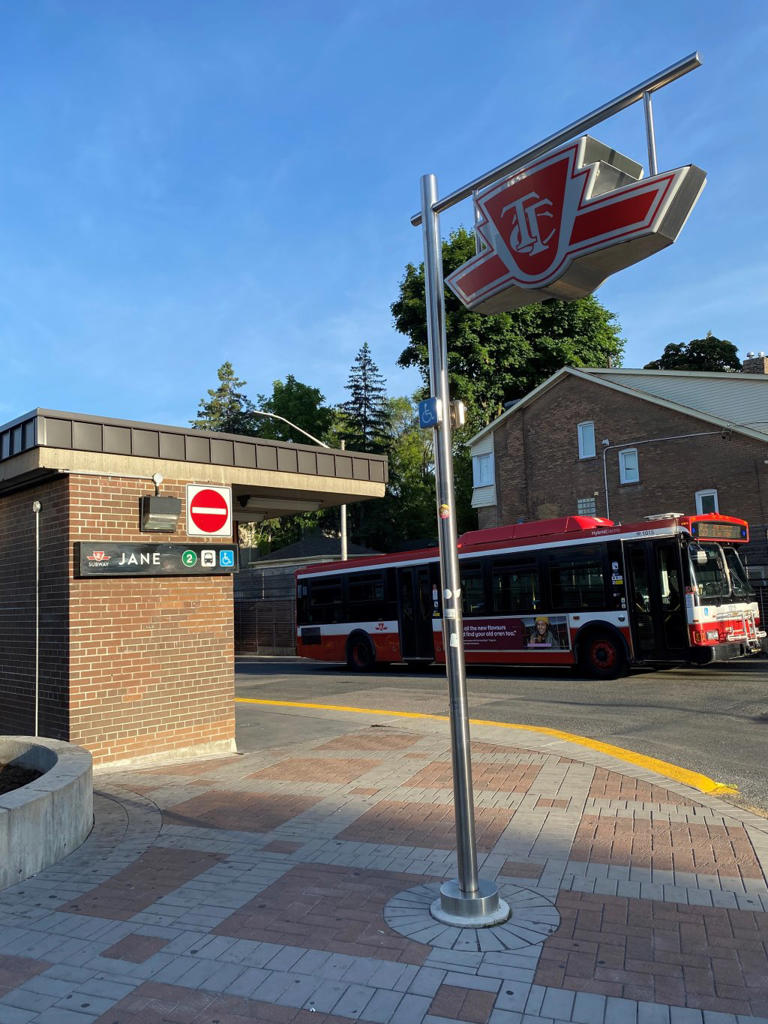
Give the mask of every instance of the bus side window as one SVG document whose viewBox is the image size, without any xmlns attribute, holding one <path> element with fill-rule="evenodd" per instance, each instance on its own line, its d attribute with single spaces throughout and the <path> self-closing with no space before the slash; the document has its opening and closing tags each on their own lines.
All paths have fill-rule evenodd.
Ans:
<svg viewBox="0 0 768 1024">
<path fill-rule="evenodd" d="M 471 565 L 461 565 L 462 609 L 463 615 L 470 616 L 486 613 L 486 601 L 484 577 L 482 563 Z"/>
<path fill-rule="evenodd" d="M 534 612 L 540 608 L 538 571 L 535 566 L 514 564 L 494 563 L 491 569 L 491 577 L 493 604 L 493 612 L 501 614 Z"/>
<path fill-rule="evenodd" d="M 598 609 L 606 606 L 605 581 L 601 551 L 593 548 L 588 548 L 578 552 L 564 551 L 550 554 L 549 580 L 553 610 L 564 611 L 584 609 Z"/>
<path fill-rule="evenodd" d="M 348 608 L 350 621 L 376 621 L 394 617 L 393 610 L 388 604 L 386 598 L 386 579 L 383 571 L 364 573 L 350 573 L 348 579 Z"/>
<path fill-rule="evenodd" d="M 312 582 L 309 606 L 310 610 L 306 620 L 315 624 L 328 624 L 340 622 L 343 605 L 342 579 L 329 580 L 316 580 Z"/>
</svg>

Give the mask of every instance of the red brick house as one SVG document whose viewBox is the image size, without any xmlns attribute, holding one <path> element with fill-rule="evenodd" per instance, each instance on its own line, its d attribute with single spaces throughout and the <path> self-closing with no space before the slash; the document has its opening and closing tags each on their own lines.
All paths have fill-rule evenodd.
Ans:
<svg viewBox="0 0 768 1024">
<path fill-rule="evenodd" d="M 474 486 L 472 504 L 477 508 L 480 528 L 575 513 L 600 515 L 623 523 L 660 512 L 719 512 L 747 518 L 752 531 L 748 554 L 753 579 L 768 579 L 768 359 L 762 355 L 745 360 L 743 373 L 714 373 L 628 369 L 561 369 L 472 438 L 469 443 L 473 461 Z"/>
</svg>

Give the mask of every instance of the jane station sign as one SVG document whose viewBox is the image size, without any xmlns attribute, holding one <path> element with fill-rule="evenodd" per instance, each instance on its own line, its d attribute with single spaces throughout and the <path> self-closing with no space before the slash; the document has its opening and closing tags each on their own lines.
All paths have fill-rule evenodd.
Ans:
<svg viewBox="0 0 768 1024">
<path fill-rule="evenodd" d="M 573 300 L 593 292 L 607 277 L 673 244 L 705 185 L 706 174 L 693 164 L 642 179 L 642 166 L 586 134 L 497 182 L 476 194 L 476 231 L 482 247 L 478 254 L 445 279 L 448 285 L 469 309 L 487 313 L 496 313 L 549 298 Z"/>
<path fill-rule="evenodd" d="M 228 575 L 238 571 L 238 548 L 234 545 L 205 545 L 168 543 L 152 544 L 101 542 L 76 542 L 75 547 L 75 560 L 76 572 L 79 577 L 186 576 L 197 576 Z"/>
</svg>

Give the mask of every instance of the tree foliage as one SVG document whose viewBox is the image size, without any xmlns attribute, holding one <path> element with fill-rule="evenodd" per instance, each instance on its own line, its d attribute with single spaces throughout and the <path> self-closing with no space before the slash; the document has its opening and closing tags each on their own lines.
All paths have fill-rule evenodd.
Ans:
<svg viewBox="0 0 768 1024">
<path fill-rule="evenodd" d="M 258 409 L 279 416 L 328 444 L 326 436 L 330 430 L 334 420 L 334 411 L 325 405 L 325 397 L 318 389 L 298 381 L 293 375 L 289 374 L 284 381 L 274 380 L 272 395 L 258 394 Z M 293 430 L 288 423 L 259 416 L 259 423 L 257 432 L 259 436 L 307 444 L 313 443 L 299 431 Z"/>
<path fill-rule="evenodd" d="M 202 399 L 199 404 L 197 418 L 189 422 L 197 429 L 251 435 L 255 432 L 255 418 L 252 414 L 254 405 L 242 390 L 247 383 L 237 377 L 230 362 L 224 362 L 217 372 L 219 383 L 218 387 L 208 390 L 208 400 Z"/>
<path fill-rule="evenodd" d="M 432 431 L 420 429 L 416 402 L 408 397 L 387 398 L 384 378 L 373 360 L 368 344 L 363 344 L 351 368 L 347 385 L 351 398 L 340 406 L 328 407 L 320 391 L 289 376 L 273 383 L 272 395 L 258 394 L 257 406 L 244 394 L 245 381 L 238 379 L 230 363 L 224 363 L 218 372 L 219 386 L 208 391 L 209 398 L 199 403 L 198 418 L 192 422 L 198 428 L 267 437 L 310 445 L 311 441 L 284 423 L 256 416 L 257 408 L 284 417 L 335 448 L 345 439 L 350 450 L 382 453 L 388 457 L 389 479 L 384 499 L 353 503 L 348 506 L 348 541 L 390 552 L 408 545 L 433 543 L 437 533 Z M 241 543 L 258 547 L 265 552 L 280 549 L 318 528 L 329 535 L 339 536 L 339 508 L 335 507 L 249 524 L 241 528 Z M 471 466 L 467 450 L 457 443 L 454 464 L 460 531 L 475 527 L 475 515 L 470 506 L 471 488 Z"/>
<path fill-rule="evenodd" d="M 729 341 L 717 338 L 709 331 L 704 339 L 693 339 L 687 343 L 673 343 L 667 344 L 660 358 L 645 365 L 645 369 L 700 371 L 721 372 L 740 372 L 742 367 L 737 348 Z"/>
<path fill-rule="evenodd" d="M 344 420 L 343 429 L 349 447 L 355 450 L 382 454 L 387 448 L 390 428 L 386 383 L 372 357 L 368 343 L 366 341 L 357 354 L 350 370 L 345 388 L 349 393 L 350 398 L 339 407 Z"/>
<path fill-rule="evenodd" d="M 389 399 L 387 408 L 389 431 L 385 452 L 388 458 L 389 478 L 385 496 L 382 500 L 360 504 L 356 526 L 364 544 L 385 551 L 392 551 L 417 542 L 428 545 L 436 535 L 436 515 L 432 432 L 420 429 L 416 404 L 406 396 Z"/>
<path fill-rule="evenodd" d="M 624 345 L 615 316 L 591 296 L 571 302 L 553 300 L 496 315 L 470 312 L 447 288 L 445 294 L 449 373 L 452 397 L 463 400 L 467 406 L 469 433 L 476 431 L 500 414 L 506 402 L 522 397 L 563 366 L 620 366 Z M 396 329 L 411 339 L 397 361 L 401 367 L 417 366 L 427 388 L 428 382 L 428 357 L 423 263 L 418 268 L 409 263 L 400 285 L 399 297 L 391 306 Z M 474 236 L 461 227 L 442 244 L 443 266 L 446 276 L 475 255 Z"/>
</svg>

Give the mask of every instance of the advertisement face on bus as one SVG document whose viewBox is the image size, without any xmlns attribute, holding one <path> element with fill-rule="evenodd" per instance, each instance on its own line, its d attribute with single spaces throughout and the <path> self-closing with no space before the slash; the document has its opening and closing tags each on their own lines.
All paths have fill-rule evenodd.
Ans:
<svg viewBox="0 0 768 1024">
<path fill-rule="evenodd" d="M 464 620 L 464 647 L 467 652 L 496 651 L 521 651 L 531 649 L 542 651 L 551 650 L 564 650 L 570 647 L 566 615 L 529 615 L 516 617 L 498 617 L 490 619 L 475 618 Z"/>
</svg>

